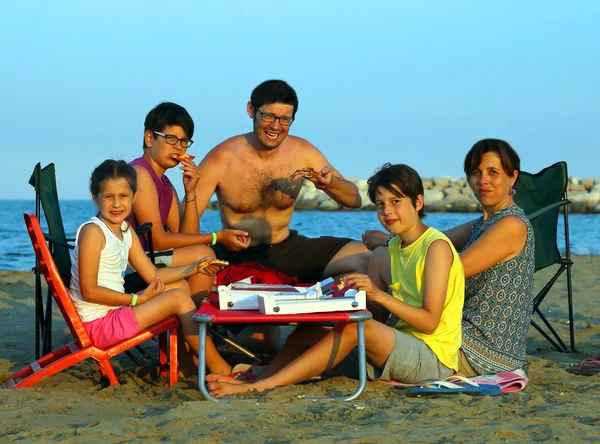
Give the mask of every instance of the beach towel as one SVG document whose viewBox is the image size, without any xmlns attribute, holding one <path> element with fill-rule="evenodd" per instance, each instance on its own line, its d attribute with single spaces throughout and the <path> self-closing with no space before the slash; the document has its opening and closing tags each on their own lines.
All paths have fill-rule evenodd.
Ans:
<svg viewBox="0 0 600 444">
<path fill-rule="evenodd" d="M 261 283 L 270 284 L 285 284 L 294 286 L 298 285 L 298 279 L 295 277 L 291 277 L 283 273 L 265 266 L 256 262 L 246 262 L 239 264 L 232 264 L 220 271 L 217 275 L 217 286 L 224 285 L 239 281 L 248 277 L 252 277 L 251 282 L 253 284 Z"/>
<path fill-rule="evenodd" d="M 485 375 L 469 378 L 470 380 L 480 384 L 498 385 L 502 393 L 516 392 L 524 389 L 528 383 L 528 379 L 525 373 L 521 368 L 510 372 L 503 372 L 492 375 Z"/>
</svg>

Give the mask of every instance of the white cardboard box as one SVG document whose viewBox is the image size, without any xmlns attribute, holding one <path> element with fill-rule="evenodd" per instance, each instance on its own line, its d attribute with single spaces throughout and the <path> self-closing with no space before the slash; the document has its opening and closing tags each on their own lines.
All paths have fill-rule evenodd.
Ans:
<svg viewBox="0 0 600 444">
<path fill-rule="evenodd" d="M 258 296 L 268 296 L 286 299 L 294 298 L 299 299 L 304 299 L 307 297 L 315 298 L 320 297 L 325 294 L 331 293 L 334 281 L 330 278 L 317 283 L 310 287 L 297 287 L 279 284 L 254 284 L 250 283 L 251 277 L 225 286 L 218 286 L 219 302 L 219 308 L 222 310 L 259 310 Z"/>
<path fill-rule="evenodd" d="M 345 292 L 343 297 L 332 297 L 332 295 L 322 295 L 319 297 L 313 297 L 310 295 L 258 295 L 259 311 L 263 314 L 298 314 L 361 310 L 366 308 L 366 295 L 365 291 L 358 291 L 354 289 L 349 289 Z"/>
</svg>

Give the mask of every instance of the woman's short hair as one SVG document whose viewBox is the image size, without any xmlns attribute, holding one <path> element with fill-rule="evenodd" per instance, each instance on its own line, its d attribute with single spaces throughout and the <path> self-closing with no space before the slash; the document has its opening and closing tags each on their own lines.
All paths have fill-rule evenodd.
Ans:
<svg viewBox="0 0 600 444">
<path fill-rule="evenodd" d="M 468 180 L 471 175 L 480 165 L 484 154 L 490 152 L 496 153 L 500 158 L 503 170 L 507 175 L 512 176 L 515 171 L 520 171 L 520 159 L 516 151 L 505 141 L 498 139 L 484 139 L 475 143 L 466 156 L 464 162 L 464 171 Z"/>
</svg>

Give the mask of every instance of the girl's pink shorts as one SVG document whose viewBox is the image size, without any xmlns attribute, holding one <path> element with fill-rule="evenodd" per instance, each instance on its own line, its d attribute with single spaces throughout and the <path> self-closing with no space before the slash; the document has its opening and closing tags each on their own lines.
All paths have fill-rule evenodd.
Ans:
<svg viewBox="0 0 600 444">
<path fill-rule="evenodd" d="M 93 343 L 96 347 L 104 349 L 134 336 L 141 330 L 131 307 L 127 306 L 115 310 L 111 310 L 103 317 L 84 324 L 85 328 Z"/>
</svg>

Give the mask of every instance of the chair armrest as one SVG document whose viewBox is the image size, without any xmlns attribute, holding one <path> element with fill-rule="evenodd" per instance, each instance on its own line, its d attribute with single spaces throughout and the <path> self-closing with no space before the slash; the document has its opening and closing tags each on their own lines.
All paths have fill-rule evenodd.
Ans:
<svg viewBox="0 0 600 444">
<path fill-rule="evenodd" d="M 74 249 L 75 247 L 74 245 L 60 241 L 45 233 L 44 234 L 45 239 L 52 243 L 53 244 L 62 246 L 70 249 Z M 70 239 L 65 239 L 67 240 L 67 242 L 72 240 Z M 76 239 L 72 239 L 73 242 Z"/>
<path fill-rule="evenodd" d="M 152 228 L 152 223 L 150 222 L 148 222 L 138 226 L 135 230 L 136 234 L 140 235 L 144 235 L 150 232 Z"/>
<path fill-rule="evenodd" d="M 569 200 L 565 199 L 562 200 L 557 202 L 555 202 L 540 209 L 528 215 L 529 220 L 532 221 L 542 216 L 548 212 L 556 208 L 561 206 L 565 206 L 571 203 Z"/>
</svg>

